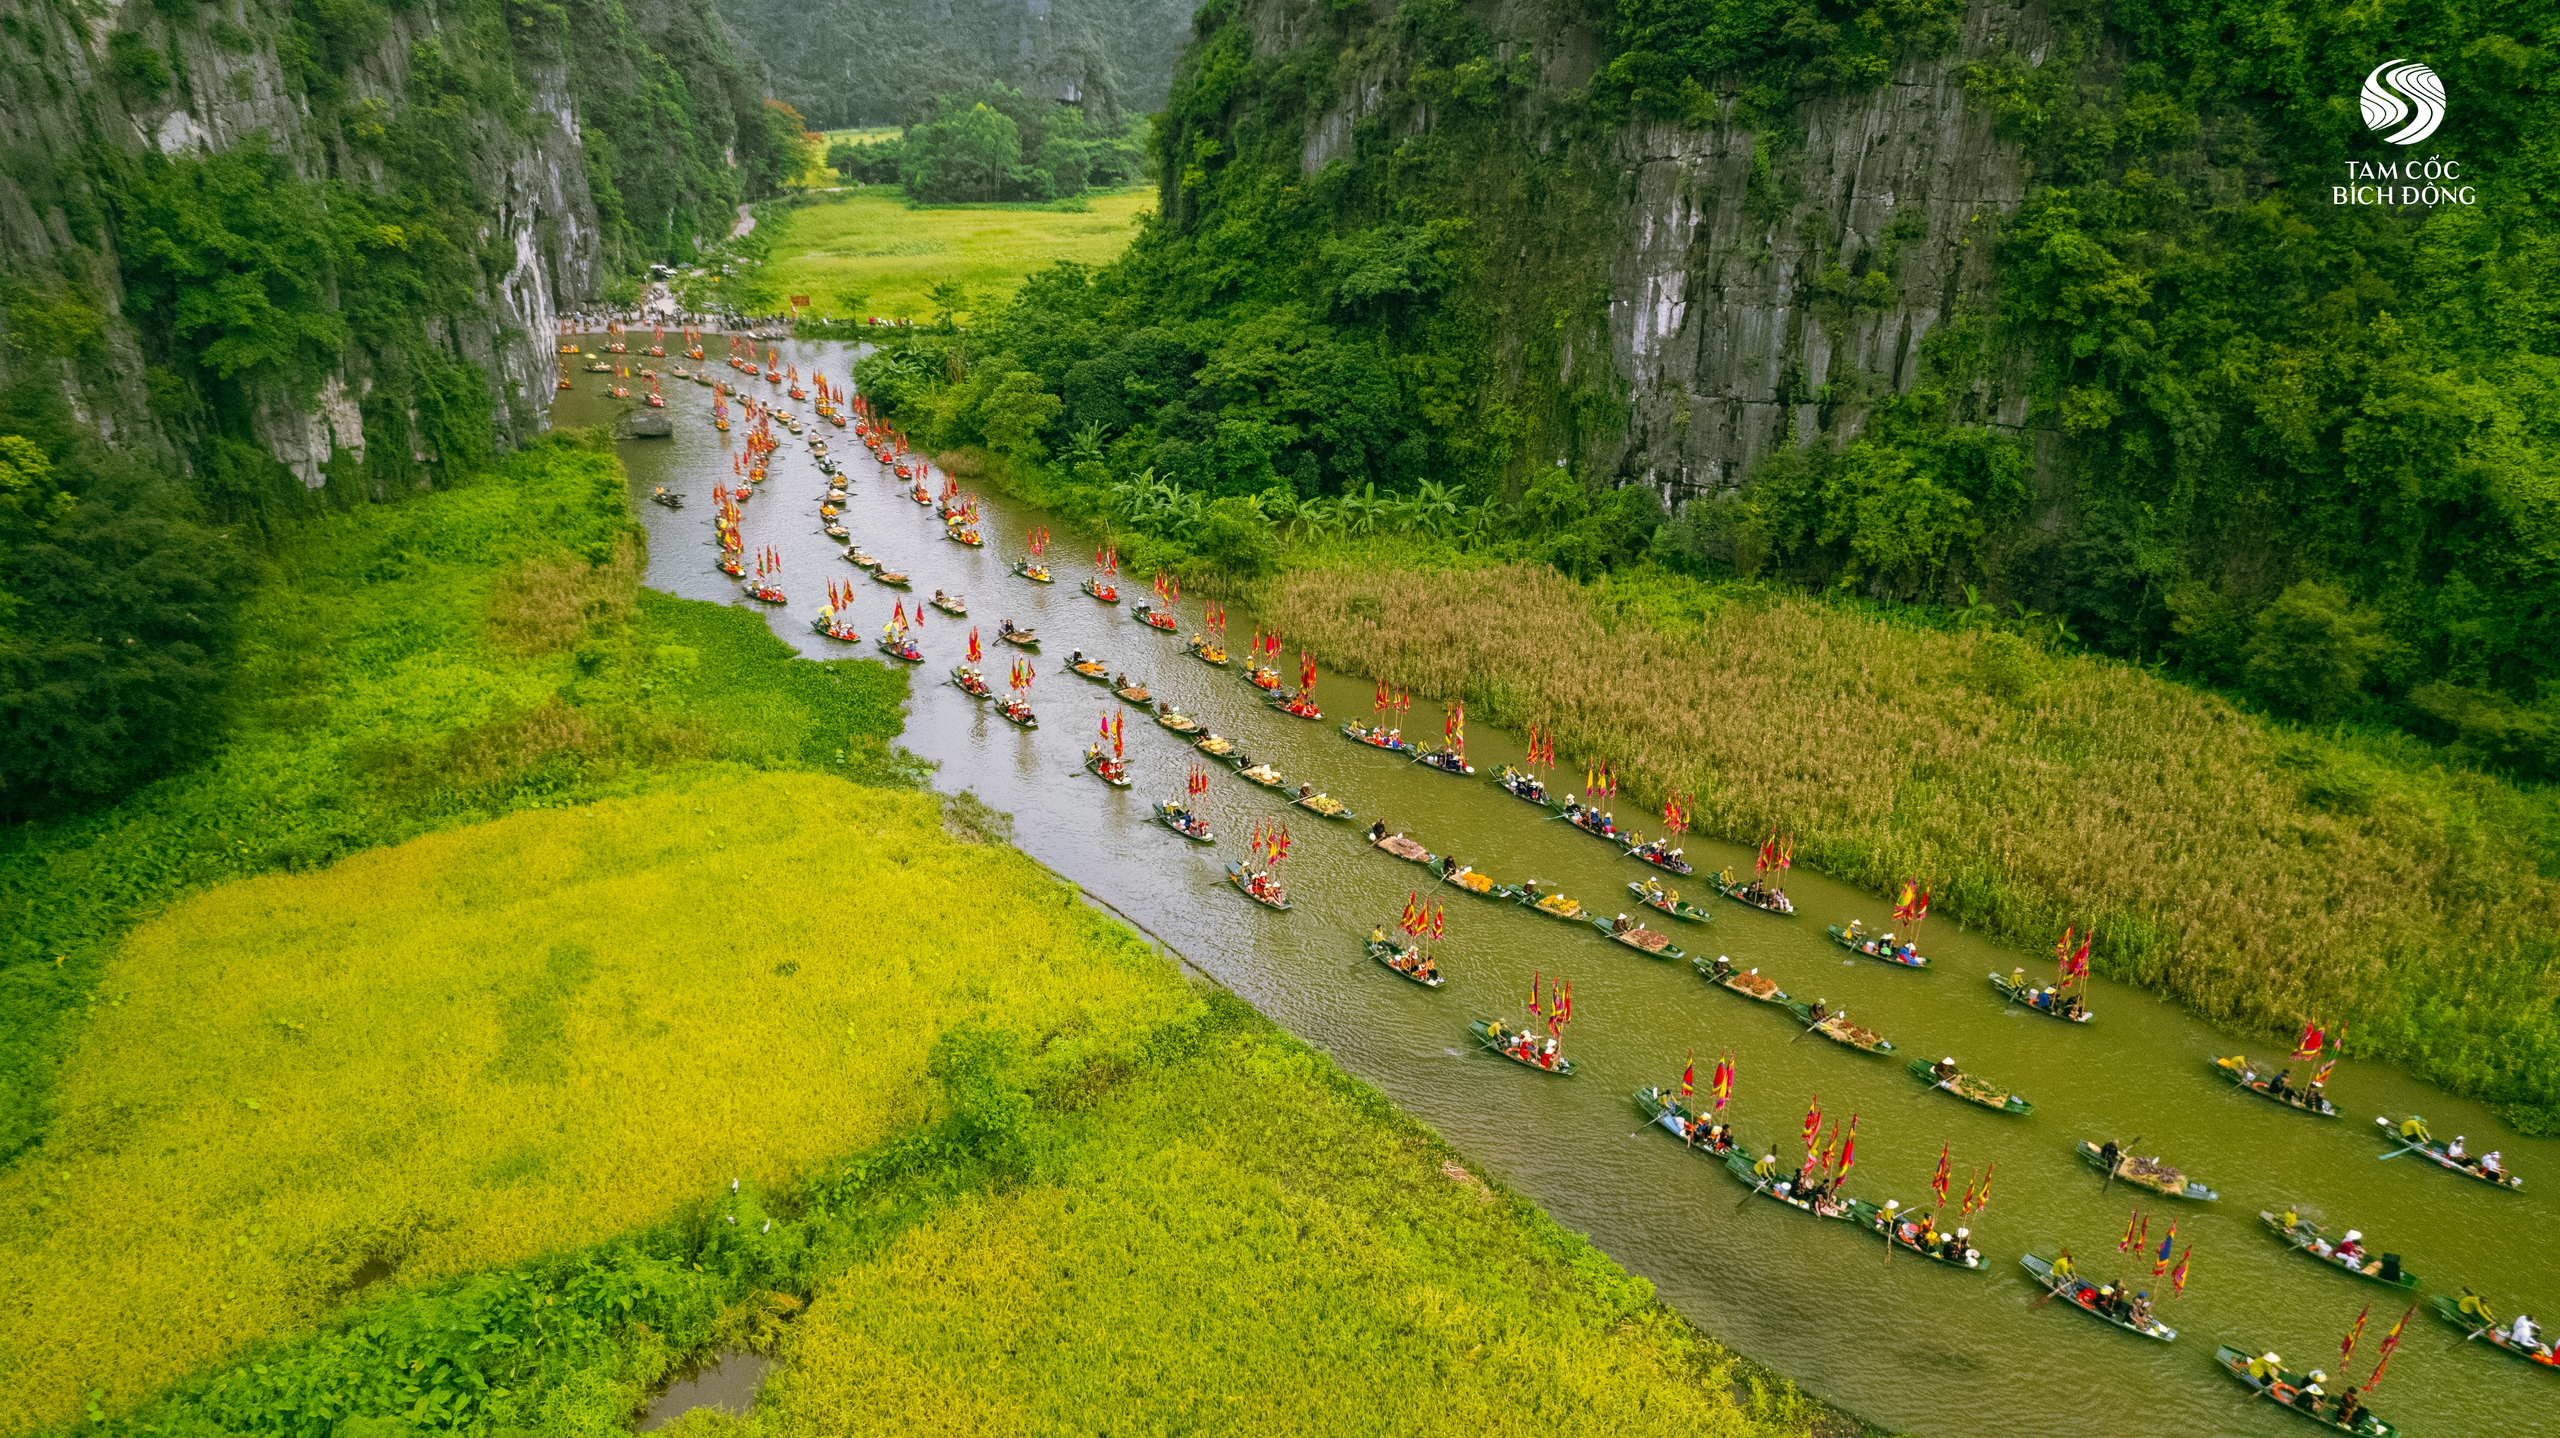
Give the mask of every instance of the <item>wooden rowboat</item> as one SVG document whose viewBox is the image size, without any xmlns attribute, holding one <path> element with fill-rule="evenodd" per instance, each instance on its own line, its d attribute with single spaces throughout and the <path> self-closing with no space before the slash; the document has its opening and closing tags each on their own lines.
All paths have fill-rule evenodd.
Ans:
<svg viewBox="0 0 2560 1438">
<path fill-rule="evenodd" d="M 2084 1007 L 2074 1010 L 2066 1000 L 2056 997 L 2048 1002 L 2061 1004 L 2062 1008 L 2049 1007 L 2041 991 L 2032 984 L 2017 982 L 1993 972 L 1989 976 L 1991 984 L 2011 1003 L 2039 1014 L 2075 1023 L 2087 1023 L 2094 1015 Z"/>
<path fill-rule="evenodd" d="M 865 570 L 877 569 L 880 561 L 857 545 L 848 548 L 845 556 L 848 561 Z"/>
<path fill-rule="evenodd" d="M 1291 806 L 1303 808 L 1321 817 L 1338 820 L 1350 820 L 1356 818 L 1355 814 L 1340 801 L 1322 793 L 1308 793 L 1289 799 Z"/>
<path fill-rule="evenodd" d="M 985 700 L 993 698 L 993 692 L 979 672 L 964 665 L 955 665 L 951 671 L 949 683 L 976 699 Z"/>
<path fill-rule="evenodd" d="M 1914 1059 L 1908 1067 L 1912 1076 L 1965 1101 L 2006 1113 L 2024 1115 L 2033 1112 L 2032 1104 L 2018 1095 L 2007 1093 L 1960 1070 L 1953 1079 L 1940 1079 L 1931 1063 L 1923 1059 Z"/>
<path fill-rule="evenodd" d="M 1402 833 L 1385 835 L 1371 840 L 1372 846 L 1397 858 L 1429 866 L 1436 862 L 1436 856 L 1416 841 Z"/>
<path fill-rule="evenodd" d="M 1632 832 L 1618 828 L 1609 814 L 1595 807 L 1576 803 L 1568 803 L 1562 810 L 1563 818 L 1574 828 L 1624 849 L 1640 841 Z"/>
<path fill-rule="evenodd" d="M 1291 907 L 1284 890 L 1267 874 L 1248 870 L 1241 864 L 1231 861 L 1226 865 L 1230 882 L 1254 902 L 1275 910 L 1285 911 Z M 1255 885 L 1257 881 L 1268 882 L 1269 889 L 1257 892 Z"/>
<path fill-rule="evenodd" d="M 1216 836 L 1207 826 L 1186 808 L 1171 801 L 1157 801 L 1154 816 L 1157 821 L 1180 836 L 1196 843 L 1215 844 Z M 1195 829 L 1189 826 L 1194 823 L 1200 826 Z"/>
<path fill-rule="evenodd" d="M 1501 888 L 1490 877 L 1467 866 L 1443 857 L 1432 867 L 1442 880 L 1479 897 L 1501 898 Z"/>
<path fill-rule="evenodd" d="M 1016 628 L 1007 620 L 1002 623 L 997 637 L 1001 641 L 1026 650 L 1037 650 L 1039 641 L 1036 630 L 1029 628 Z"/>
<path fill-rule="evenodd" d="M 1645 1115 L 1650 1126 L 1659 1127 L 1681 1141 L 1690 1152 L 1711 1161 L 1721 1161 L 1726 1155 L 1740 1152 L 1744 1147 L 1727 1132 L 1721 1144 L 1695 1136 L 1713 1125 L 1712 1120 L 1690 1113 L 1679 1099 L 1658 1087 L 1648 1087 L 1634 1091 L 1632 1098 L 1639 1112 Z"/>
<path fill-rule="evenodd" d="M 1195 637 L 1188 646 L 1188 652 L 1201 661 L 1216 667 L 1229 667 L 1230 657 L 1223 649 L 1203 638 Z"/>
<path fill-rule="evenodd" d="M 1036 716 L 1026 701 L 1010 698 L 999 704 L 999 712 L 1007 721 L 1027 730 L 1036 730 L 1039 726 Z"/>
<path fill-rule="evenodd" d="M 1497 896 L 1506 897 L 1535 912 L 1577 923 L 1589 922 L 1593 917 L 1581 904 L 1559 893 L 1538 895 L 1536 881 L 1527 884 L 1496 889 Z"/>
<path fill-rule="evenodd" d="M 2159 1163 L 2156 1157 L 2142 1158 L 2122 1153 L 2117 1160 L 2115 1176 L 2117 1180 L 2170 1197 L 2199 1201 L 2217 1201 L 2219 1194 L 2200 1183 L 2188 1180 L 2180 1170 Z M 2108 1169 L 2100 1147 L 2084 1140 L 2077 1143 L 2077 1150 L 2085 1162 L 2103 1173 Z"/>
<path fill-rule="evenodd" d="M 2413 1291 L 2421 1287 L 2419 1278 L 2397 1267 L 2397 1255 L 2372 1254 L 2370 1263 L 2338 1256 L 2335 1243 L 2321 1226 L 2295 1215 L 2282 1215 L 2262 1210 L 2260 1216 L 2266 1227 L 2288 1245 L 2326 1267 L 2395 1289 Z"/>
<path fill-rule="evenodd" d="M 1150 692 L 1143 684 L 1133 683 L 1113 689 L 1115 696 L 1130 704 L 1143 705 L 1149 703 L 1152 697 Z"/>
<path fill-rule="evenodd" d="M 1037 583 L 1048 584 L 1055 583 L 1054 578 L 1044 566 L 1035 566 L 1028 560 L 1016 562 L 1012 569 L 1013 573 Z"/>
<path fill-rule="evenodd" d="M 1727 898 L 1750 907 L 1782 916 L 1793 916 L 1793 905 L 1779 889 L 1758 887 L 1756 879 L 1748 884 L 1734 881 L 1721 874 L 1707 876 L 1707 881 Z"/>
<path fill-rule="evenodd" d="M 1664 889 L 1658 880 L 1629 881 L 1626 887 L 1637 901 L 1657 910 L 1691 922 L 1709 922 L 1709 913 L 1681 900 L 1676 891 Z"/>
<path fill-rule="evenodd" d="M 1409 755 L 1415 752 L 1415 746 L 1404 740 L 1394 731 L 1382 728 L 1371 728 L 1354 721 L 1341 725 L 1339 731 L 1343 737 L 1361 745 L 1400 754 Z"/>
<path fill-rule="evenodd" d="M 889 570 L 885 566 L 872 570 L 872 577 L 878 582 L 891 587 L 903 589 L 910 587 L 910 580 L 907 573 Z"/>
<path fill-rule="evenodd" d="M 2479 1182 L 2503 1189 L 2521 1191 L 2523 1186 L 2521 1178 L 2511 1174 L 2494 1178 L 2479 1170 L 2472 1162 L 2452 1157 L 2445 1145 L 2432 1139 L 2413 1143 L 2402 1137 L 2387 1118 L 2377 1117 L 2374 1124 L 2385 1141 L 2401 1147 L 2402 1151 L 2415 1153 L 2430 1160 L 2440 1167 Z"/>
<path fill-rule="evenodd" d="M 1130 610 L 1133 620 L 1163 632 L 1173 632 L 1179 629 L 1178 621 L 1171 613 L 1158 609 L 1142 601 L 1133 605 Z"/>
<path fill-rule="evenodd" d="M 1418 945 L 1399 949 L 1389 942 L 1373 939 L 1366 942 L 1365 947 L 1370 956 L 1382 966 L 1411 982 L 1433 989 L 1441 987 L 1446 980 L 1435 969 L 1426 975 L 1421 969 L 1423 962 Z"/>
<path fill-rule="evenodd" d="M 1098 660 L 1086 660 L 1067 665 L 1069 671 L 1087 680 L 1100 683 L 1108 687 L 1111 681 L 1109 666 Z"/>
<path fill-rule="evenodd" d="M 1688 959 L 1687 953 L 1671 943 L 1667 936 L 1636 923 L 1625 929 L 1618 928 L 1613 920 L 1592 919 L 1592 926 L 1604 936 L 1641 952 L 1652 958 L 1676 961 Z"/>
<path fill-rule="evenodd" d="M 1791 998 L 1780 1005 L 1794 1014 L 1797 1022 L 1809 1031 L 1863 1052 L 1880 1054 L 1895 1052 L 1895 1046 L 1878 1034 L 1845 1020 L 1845 1011 L 1829 1013 L 1817 1023 L 1814 1018 L 1811 1005 Z"/>
<path fill-rule="evenodd" d="M 1812 1201 L 1799 1198 L 1790 1192 L 1781 1193 L 1777 1185 L 1782 1182 L 1792 1183 L 1792 1172 L 1783 1171 L 1778 1179 L 1764 1179 L 1756 1173 L 1754 1163 L 1742 1149 L 1738 1148 L 1725 1154 L 1727 1170 L 1762 1196 L 1786 1205 L 1810 1216 L 1847 1222 L 1855 1222 L 1853 1211 L 1856 1200 L 1833 1197 Z"/>
<path fill-rule="evenodd" d="M 1194 742 L 1197 749 L 1214 757 L 1227 758 L 1236 753 L 1236 747 L 1233 742 L 1212 732 L 1203 732 Z"/>
<path fill-rule="evenodd" d="M 2289 1088 L 2281 1094 L 2273 1090 L 2270 1081 L 2256 1076 L 2256 1067 L 2246 1054 L 2215 1058 L 2214 1062 L 2217 1069 L 2226 1079 L 2271 1101 L 2313 1116 L 2337 1119 L 2343 1115 L 2324 1094 L 2314 1094 L 2305 1090 Z"/>
<path fill-rule="evenodd" d="M 1127 789 L 1132 785 L 1125 762 L 1104 755 L 1099 745 L 1087 747 L 1084 757 L 1084 768 L 1114 788 Z"/>
<path fill-rule="evenodd" d="M 1829 926 L 1828 932 L 1834 942 L 1853 951 L 1893 965 L 1912 968 L 1927 967 L 1928 958 L 1915 954 L 1904 956 L 1883 939 L 1868 938 L 1862 935 L 1854 937 L 1843 926 Z"/>
<path fill-rule="evenodd" d="M 1158 706 L 1155 716 L 1157 724 L 1169 730 L 1187 735 L 1200 733 L 1200 727 L 1198 723 L 1166 704 Z"/>
<path fill-rule="evenodd" d="M 2511 1332 L 2494 1324 L 2484 1325 L 2460 1310 L 2458 1299 L 2445 1295 L 2437 1295 L 2431 1300 L 2435 1311 L 2446 1321 L 2466 1330 L 2471 1336 L 2464 1341 L 2481 1340 L 2527 1362 L 2550 1369 L 2560 1370 L 2560 1349 L 2548 1343 L 2530 1347 L 2516 1343 Z"/>
<path fill-rule="evenodd" d="M 1570 1076 L 1575 1072 L 1572 1061 L 1559 1055 L 1550 1056 L 1536 1043 L 1533 1035 L 1524 1035 L 1522 1031 L 1501 1029 L 1495 1021 L 1471 1020 L 1470 1029 L 1485 1048 L 1511 1061 L 1540 1072 L 1555 1076 Z M 1505 1044 L 1506 1038 L 1529 1038 L 1534 1057 L 1526 1056 Z"/>
<path fill-rule="evenodd" d="M 2396 1438 L 2397 1428 L 2366 1411 L 2359 1411 L 2353 1425 L 2339 1423 L 2328 1412 L 2318 1411 L 2317 1400 L 2301 1392 L 2306 1380 L 2304 1375 L 2278 1369 L 2271 1381 L 2250 1376 L 2251 1352 L 2226 1344 L 2216 1349 L 2215 1358 L 2218 1365 L 2253 1391 L 2326 1428 L 2362 1438 Z"/>
<path fill-rule="evenodd" d="M 1285 788 L 1287 782 L 1278 770 L 1267 763 L 1246 765 L 1239 763 L 1238 774 L 1247 781 L 1266 788 L 1277 790 Z"/>
<path fill-rule="evenodd" d="M 1648 843 L 1631 844 L 1625 848 L 1625 856 L 1675 874 L 1686 877 L 1694 874 L 1694 869 L 1682 856 L 1682 851 L 1671 846 L 1667 839 L 1657 839 Z"/>
<path fill-rule="evenodd" d="M 966 617 L 967 613 L 965 597 L 937 595 L 929 601 L 935 609 L 955 617 Z"/>
<path fill-rule="evenodd" d="M 2140 1325 L 2103 1307 L 2098 1286 L 2076 1277 L 2058 1279 L 2053 1275 L 2051 1262 L 2030 1253 L 2021 1258 L 2021 1263 L 2040 1285 L 2060 1298 L 2092 1316 L 2128 1332 L 2165 1342 L 2176 1339 L 2176 1330 L 2154 1319 Z"/>
<path fill-rule="evenodd" d="M 1266 697 L 1266 706 L 1276 712 L 1315 722 L 1321 722 L 1324 716 L 1320 708 L 1310 695 L 1294 693 L 1285 694 L 1274 693 Z"/>
<path fill-rule="evenodd" d="M 920 663 L 924 657 L 920 649 L 902 635 L 895 638 L 883 637 L 876 641 L 876 646 L 883 654 L 903 662 Z"/>
<path fill-rule="evenodd" d="M 1116 587 L 1101 587 L 1095 579 L 1088 578 L 1081 586 L 1083 592 L 1103 603 L 1115 604 L 1121 601 Z"/>
<path fill-rule="evenodd" d="M 1543 808 L 1551 807 L 1545 786 L 1535 775 L 1517 770 L 1506 764 L 1496 780 L 1506 792 Z"/>
<path fill-rule="evenodd" d="M 1791 1002 L 1789 995 L 1773 981 L 1760 975 L 1756 968 L 1746 971 L 1735 971 L 1721 955 L 1716 962 L 1700 958 L 1693 961 L 1693 966 L 1704 979 L 1754 1001 L 1785 1005 Z"/>
<path fill-rule="evenodd" d="M 1472 776 L 1475 772 L 1474 768 L 1466 762 L 1462 754 L 1449 749 L 1416 752 L 1414 762 L 1436 771 L 1457 776 Z"/>
<path fill-rule="evenodd" d="M 1939 1231 L 1957 1239 L 1957 1245 L 1952 1251 L 1944 1245 L 1923 1242 L 1920 1235 L 1927 1231 L 1909 1215 L 1896 1211 L 1889 1221 L 1884 1210 L 1866 1200 L 1852 1200 L 1852 1214 L 1857 1221 L 1874 1230 L 1902 1250 L 1948 1267 L 1971 1271 L 1983 1271 L 1983 1256 L 1969 1244 L 1969 1236 L 1959 1237 L 1951 1229 Z"/>
</svg>

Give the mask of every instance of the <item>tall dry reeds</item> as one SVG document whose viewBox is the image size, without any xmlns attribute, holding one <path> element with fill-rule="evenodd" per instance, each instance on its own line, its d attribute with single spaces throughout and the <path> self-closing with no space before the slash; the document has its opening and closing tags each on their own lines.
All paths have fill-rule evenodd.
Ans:
<svg viewBox="0 0 2560 1438">
<path fill-rule="evenodd" d="M 1797 835 L 1801 862 L 1880 892 L 1901 876 L 1924 876 L 1942 908 L 2024 947 L 2050 944 L 2066 925 L 2097 926 L 2100 971 L 2169 991 L 2208 1018 L 2277 1033 L 2311 1015 L 2352 1023 L 2357 1051 L 2386 1054 L 2447 1085 L 2489 1096 L 2530 1127 L 2560 1123 L 2560 1023 L 2553 1010 L 2560 896 L 2516 790 L 2473 773 L 2285 733 L 2218 699 L 2110 660 L 2042 656 L 2014 641 L 1901 627 L 1804 599 L 1769 596 L 1687 605 L 1680 619 L 1644 619 L 1549 571 L 1514 568 L 1466 572 L 1297 572 L 1270 585 L 1265 612 L 1332 666 L 1465 698 L 1489 719 L 1553 726 L 1567 762 L 1611 758 L 1639 800 L 1691 791 L 1704 830 L 1747 843 L 1774 828 Z"/>
</svg>

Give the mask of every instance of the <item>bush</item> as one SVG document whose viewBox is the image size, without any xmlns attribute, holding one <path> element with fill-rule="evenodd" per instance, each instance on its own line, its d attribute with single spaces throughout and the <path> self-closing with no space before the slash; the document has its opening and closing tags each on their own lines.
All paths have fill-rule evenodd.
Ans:
<svg viewBox="0 0 2560 1438">
<path fill-rule="evenodd" d="M 2241 655 L 2244 677 L 2253 693 L 2273 708 L 2317 722 L 2336 716 L 2357 700 L 2370 666 L 2392 647 L 2376 610 L 2355 603 L 2342 586 L 2320 581 L 2301 581 L 2291 586 L 2256 616 Z"/>
</svg>

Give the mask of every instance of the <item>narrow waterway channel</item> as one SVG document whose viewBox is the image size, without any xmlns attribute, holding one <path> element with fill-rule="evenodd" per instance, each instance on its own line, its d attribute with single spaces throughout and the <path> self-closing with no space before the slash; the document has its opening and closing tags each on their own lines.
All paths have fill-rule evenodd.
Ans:
<svg viewBox="0 0 2560 1438">
<path fill-rule="evenodd" d="M 1470 725 L 1474 779 L 1446 776 L 1346 742 L 1336 725 L 1371 714 L 1369 678 L 1324 675 L 1321 725 L 1268 712 L 1235 669 L 1212 669 L 1129 615 L 1148 577 L 1128 576 L 1117 607 L 1079 593 L 1092 548 L 1055 519 L 982 494 L 986 548 L 955 545 L 850 434 L 818 425 L 852 485 L 843 516 L 856 542 L 915 581 L 905 594 L 869 581 L 820 530 L 823 484 L 803 438 L 785 440 L 743 521 L 748 547 L 778 549 L 790 605 L 769 612 L 775 633 L 813 657 L 878 657 L 811 632 L 828 580 L 853 582 L 865 634 L 937 587 L 966 596 L 970 619 L 926 616 L 904 744 L 940 765 L 934 783 L 1012 813 L 1019 846 L 1137 922 L 1594 1241 L 1717 1337 L 1875 1422 L 1922 1435 L 2317 1432 L 2217 1371 L 2217 1344 L 2279 1350 L 2290 1367 L 2337 1370 L 2338 1341 L 2368 1303 L 2373 1315 L 2352 1367 L 2360 1380 L 2403 1307 L 2420 1304 L 2371 1407 L 2412 1435 L 2551 1432 L 2560 1376 L 2461 1337 L 2426 1300 L 2472 1284 L 2500 1308 L 2560 1323 L 2560 1141 L 2525 1139 L 2482 1107 L 2351 1057 L 2330 1081 L 2343 1118 L 2316 1120 L 2232 1088 L 2210 1066 L 2220 1053 L 2282 1059 L 2282 1046 L 2227 1037 L 2144 992 L 2098 982 L 2086 1027 L 2006 1006 L 1984 976 L 2052 962 L 1986 943 L 1943 915 L 1925 926 L 1925 972 L 1849 956 L 1824 931 L 1851 918 L 1890 928 L 1886 901 L 1798 869 L 1787 882 L 1798 916 L 1782 919 L 1725 902 L 1700 880 L 1671 881 L 1713 918 L 1694 925 L 1636 909 L 1624 886 L 1652 871 L 1507 794 L 1486 777 L 1524 756 L 1521 736 Z M 1733 1119 L 1750 1143 L 1788 1155 L 1809 1101 L 1859 1127 L 1851 1195 L 1922 1205 L 1943 1144 L 1956 1180 L 1996 1163 L 1988 1208 L 1971 1221 L 1983 1270 L 1955 1271 L 1760 1198 L 1637 1116 L 1631 1090 L 1676 1082 L 1693 1052 L 1701 1085 L 1724 1049 L 1737 1057 Z M 1446 888 L 1445 989 L 1426 992 L 1365 958 L 1360 939 L 1432 879 L 1362 842 L 1372 818 L 1506 882 L 1542 879 L 1603 916 L 1637 911 L 1693 955 L 1726 955 L 1886 1036 L 1898 1052 L 1871 1056 L 1799 1032 L 1782 1011 L 1705 984 L 1687 963 L 1651 960 L 1577 926 Z M 727 484 L 746 429 L 713 430 L 708 388 L 666 381 L 674 438 L 624 443 L 634 504 L 651 529 L 649 584 L 687 597 L 747 603 L 714 565 L 711 488 Z M 1100 656 L 1250 754 L 1349 803 L 1360 822 L 1331 825 L 1214 765 L 1203 809 L 1222 837 L 1214 848 L 1189 844 L 1151 821 L 1197 757 L 1187 741 L 1063 670 L 1071 648 Z M 1521 1018 L 1533 975 L 1574 984 L 1573 1079 L 1538 1075 L 1474 1049 L 1470 1017 Z M 2149 1342 L 2039 1296 L 2018 1258 L 2064 1246 L 2090 1278 L 2129 1277 L 2152 1292 L 2177 1341 Z M 1015 655 L 992 638 L 1004 617 L 1039 630 L 1038 731 L 1023 733 L 943 681 L 977 627 L 995 684 Z M 2290 1204 L 2401 1256 L 2424 1287 L 2408 1295 L 2322 1267 L 2272 1238 L 2258 1213 Z M 2505 1156 L 2528 1188 L 2504 1193 L 2409 1157 L 2385 1161 L 2372 1120 L 2414 1113 Z M 2188 1204 L 2103 1185 L 2073 1144 L 2111 1136 L 2183 1168 L 2222 1196 Z M 1227 885 L 1223 866 L 1264 819 L 1289 823 L 1291 913 L 1257 909 Z M 2002 1115 L 1923 1088 L 1906 1063 L 1945 1056 L 2034 1102 L 2031 1116 Z M 2152 1250 L 2172 1220 L 2193 1267 L 2182 1299 L 2117 1244 L 2135 1207 L 2148 1207 Z M 1134 788 L 1110 790 L 1079 767 L 1102 717 L 1125 709 Z M 561 424 L 604 424 L 625 406 L 584 372 L 554 408 Z M 1053 527 L 1054 586 L 1011 575 L 1030 529 Z M 783 362 L 845 381 L 848 346 L 791 343 Z M 1750 849 L 1691 836 L 1684 848 L 1700 870 L 1751 870 Z M 1439 708 L 1417 700 L 1408 730 L 1437 739 Z M 1230 647 L 1240 652 L 1256 617 L 1229 605 Z M 810 417 L 813 409 L 758 381 L 750 392 Z M 660 484 L 685 496 L 681 512 L 646 502 Z"/>
</svg>

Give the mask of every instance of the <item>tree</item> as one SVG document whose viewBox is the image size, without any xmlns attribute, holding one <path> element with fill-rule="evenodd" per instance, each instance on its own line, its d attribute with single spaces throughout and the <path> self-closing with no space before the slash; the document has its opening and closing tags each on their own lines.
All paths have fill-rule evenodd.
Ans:
<svg viewBox="0 0 2560 1438">
<path fill-rule="evenodd" d="M 1022 168 L 1022 133 L 1013 119 L 982 102 L 910 128 L 903 148 L 901 181 L 911 197 L 924 202 L 993 201 L 1002 198 L 1008 178 Z"/>
<path fill-rule="evenodd" d="M 1191 539 L 1209 564 L 1233 578 L 1248 579 L 1259 577 L 1277 567 L 1281 556 L 1279 541 L 1251 498 L 1233 495 L 1210 503 Z"/>
<path fill-rule="evenodd" d="M 1026 370 L 1014 369 L 1002 373 L 978 404 L 978 425 L 990 449 L 1022 462 L 1037 462 L 1048 452 L 1037 436 L 1062 407 L 1062 401 L 1042 389 L 1037 376 Z"/>
<path fill-rule="evenodd" d="M 2241 655 L 2244 678 L 2252 691 L 2272 707 L 2315 721 L 2331 718 L 2356 700 L 2370 666 L 2393 647 L 2382 631 L 2382 616 L 2370 607 L 2357 604 L 2342 586 L 2323 581 L 2297 581 L 2257 615 Z"/>
</svg>

